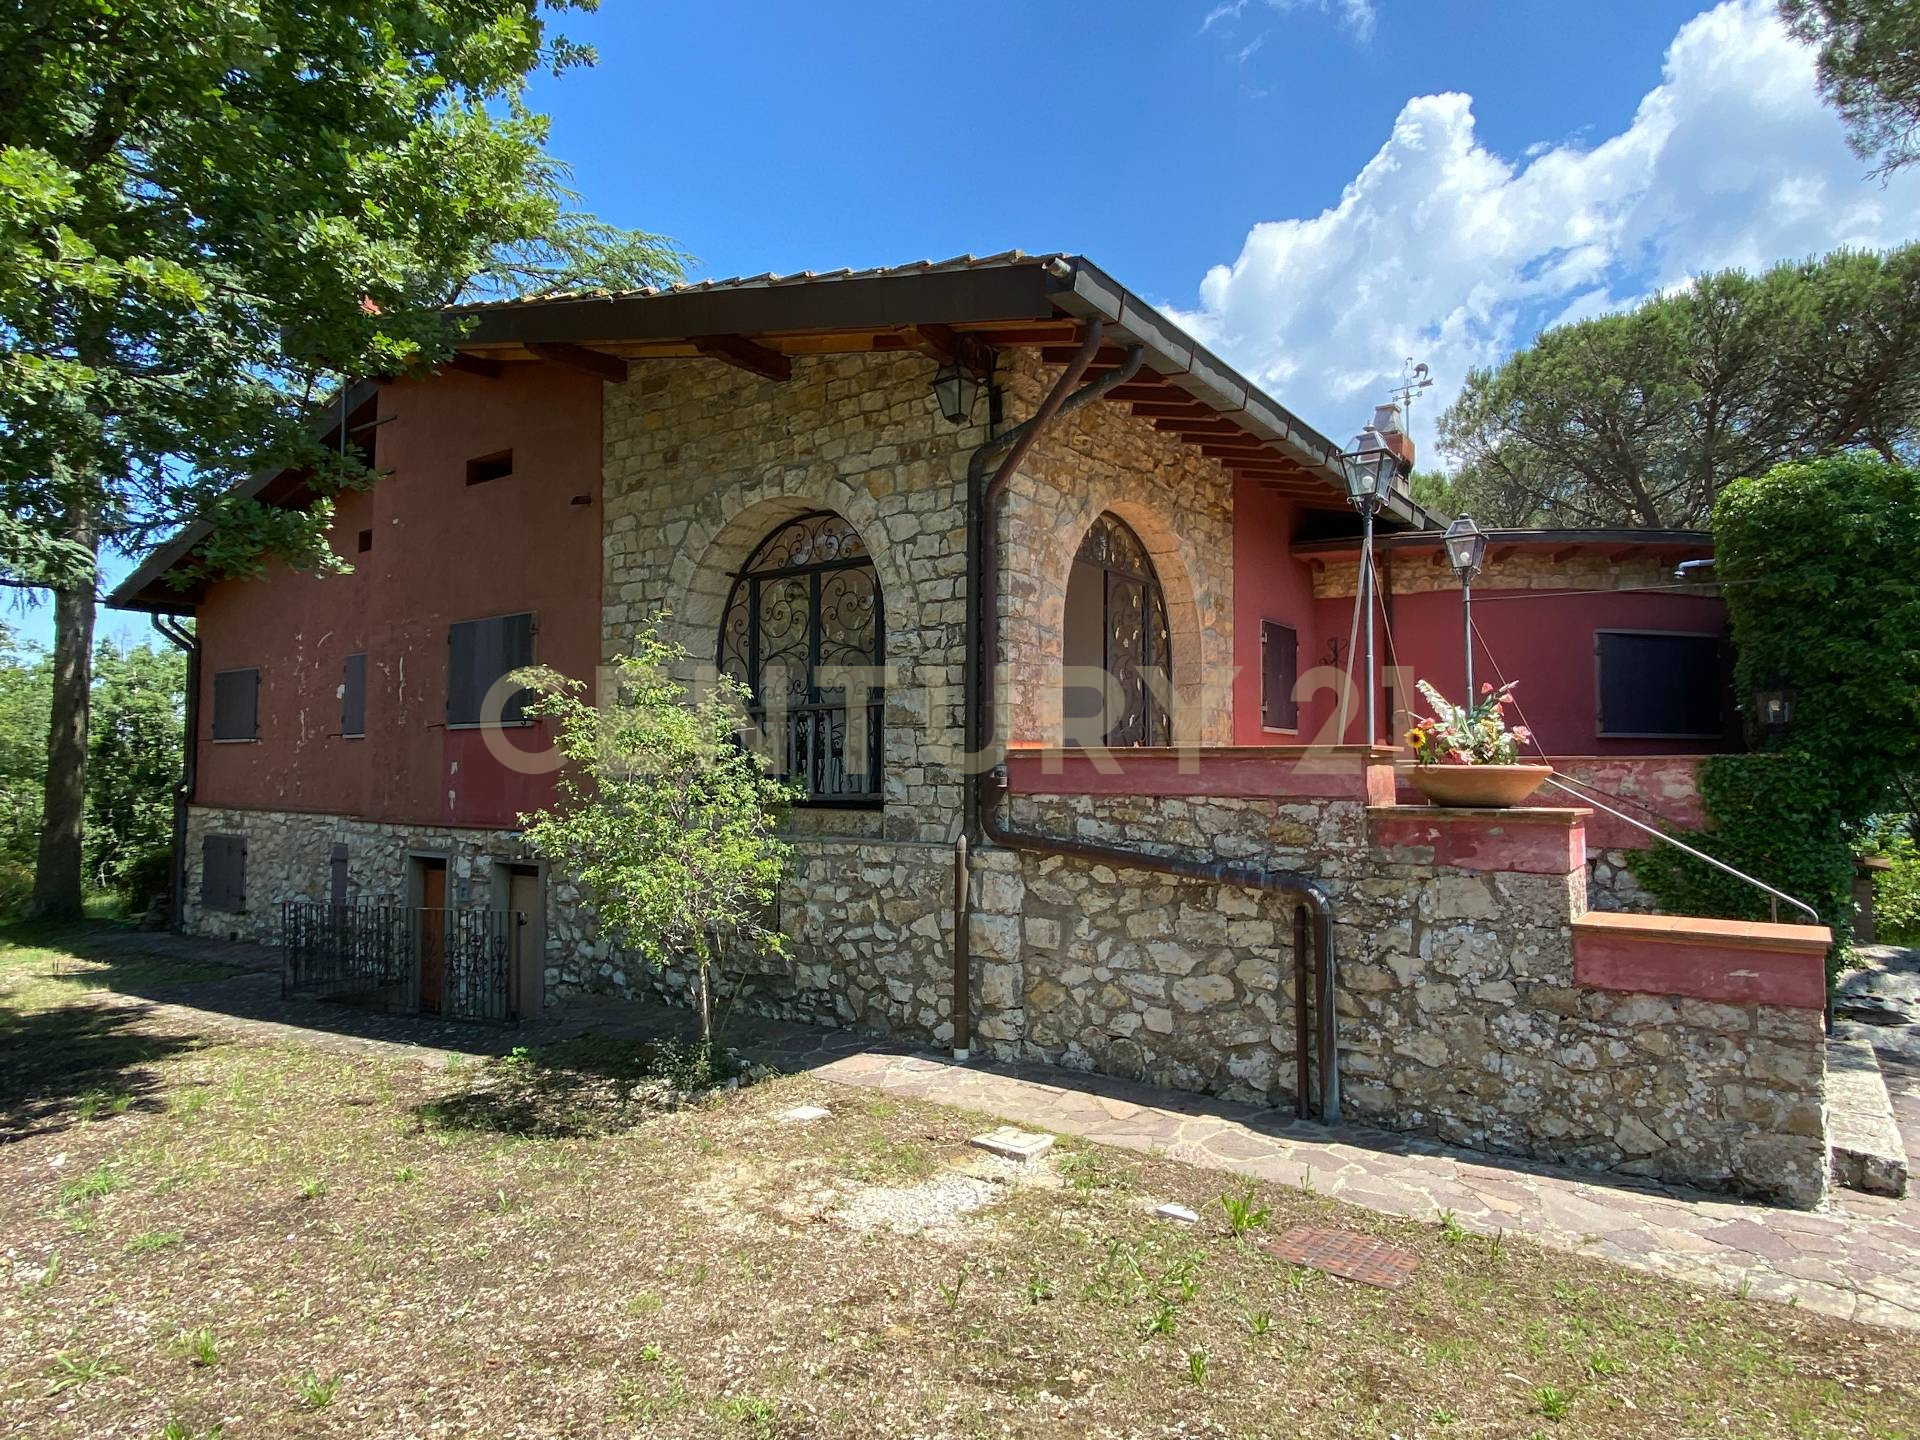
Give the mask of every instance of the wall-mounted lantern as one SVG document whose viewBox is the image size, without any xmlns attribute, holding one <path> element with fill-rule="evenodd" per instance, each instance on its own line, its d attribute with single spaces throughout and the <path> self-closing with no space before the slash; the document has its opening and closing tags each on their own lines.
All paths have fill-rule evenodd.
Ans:
<svg viewBox="0 0 1920 1440">
<path fill-rule="evenodd" d="M 969 423 L 981 388 L 981 380 L 963 364 L 951 363 L 940 367 L 932 383 L 932 389 L 944 417 L 950 422 L 957 425 Z"/>
<path fill-rule="evenodd" d="M 1790 686 L 1756 691 L 1754 697 L 1756 722 L 1763 733 L 1773 737 L 1784 735 L 1793 723 L 1795 692 Z"/>
</svg>

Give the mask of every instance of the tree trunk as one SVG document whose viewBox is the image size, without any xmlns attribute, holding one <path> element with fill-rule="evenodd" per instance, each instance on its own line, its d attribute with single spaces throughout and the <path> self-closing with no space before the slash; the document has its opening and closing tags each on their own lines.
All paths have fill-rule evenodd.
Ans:
<svg viewBox="0 0 1920 1440">
<path fill-rule="evenodd" d="M 29 914 L 41 918 L 77 918 L 83 913 L 82 856 L 92 652 L 95 611 L 94 578 L 90 573 L 83 582 L 54 592 L 54 639 L 52 709 L 48 738 L 43 825 Z M 93 514 L 83 506 L 69 513 L 67 537 L 95 550 L 98 534 Z"/>
</svg>

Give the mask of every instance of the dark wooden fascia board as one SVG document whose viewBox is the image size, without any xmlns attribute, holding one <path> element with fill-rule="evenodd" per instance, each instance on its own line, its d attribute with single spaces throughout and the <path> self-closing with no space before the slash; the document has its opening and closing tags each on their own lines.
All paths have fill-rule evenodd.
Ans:
<svg viewBox="0 0 1920 1440">
<path fill-rule="evenodd" d="M 465 312 L 472 325 L 464 339 L 475 345 L 524 344 L 531 340 L 580 343 L 682 339 L 693 335 L 782 333 L 815 330 L 886 330 L 937 323 L 950 325 L 1050 320 L 1057 317 L 1042 266 L 1024 265 L 981 270 L 636 295 L 540 301 L 479 308 Z"/>
</svg>

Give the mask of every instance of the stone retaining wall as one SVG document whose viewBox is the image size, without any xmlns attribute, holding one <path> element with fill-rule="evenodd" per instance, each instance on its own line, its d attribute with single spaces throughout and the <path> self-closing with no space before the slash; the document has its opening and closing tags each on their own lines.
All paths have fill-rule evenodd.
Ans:
<svg viewBox="0 0 1920 1440">
<path fill-rule="evenodd" d="M 1332 894 L 1339 968 L 1340 1066 L 1347 1118 L 1467 1146 L 1813 1204 L 1824 1191 L 1823 1032 L 1820 1011 L 1603 990 L 1575 982 L 1572 925 L 1584 908 L 1585 867 L 1561 820 L 1558 846 L 1517 833 L 1433 836 L 1436 822 L 1342 798 L 1016 795 L 1012 818 L 1023 829 L 1314 874 Z M 991 849 L 975 854 L 974 1028 L 981 1051 L 1287 1107 L 1294 1100 L 1293 906 L 1281 896 L 1033 852 Z M 944 843 L 799 836 L 796 869 L 781 906 L 792 953 L 734 969 L 725 985 L 744 1011 L 868 1030 L 923 1044 L 951 1042 L 951 849 Z M 489 904 L 494 864 L 528 858 L 515 834 L 386 826 L 331 817 L 196 809 L 191 816 L 187 929 L 276 942 L 280 900 L 326 898 L 331 846 L 348 844 L 354 900 L 405 904 L 409 855 L 445 855 L 455 903 Z M 656 972 L 607 944 L 569 884 L 548 887 L 547 993 L 651 991 L 684 1000 L 685 972 Z M 246 836 L 248 910 L 235 916 L 200 906 L 200 840 L 210 832 Z"/>
<path fill-rule="evenodd" d="M 1642 1176 L 1728 1188 L 1808 1205 L 1824 1194 L 1823 1033 L 1820 1012 L 1609 992 L 1575 983 L 1571 922 L 1585 909 L 1585 867 L 1577 853 L 1546 873 L 1436 863 L 1420 845 L 1380 843 L 1359 803 L 1023 794 L 1013 804 L 1021 828 L 1305 871 L 1322 879 L 1334 898 L 1344 1109 L 1349 1120 L 1431 1135 L 1452 1143 Z M 1293 1096 L 1291 912 L 1281 898 L 1035 853 L 980 856 L 994 883 L 981 886 L 976 934 L 977 1031 L 989 1052 L 1290 1106 Z"/>
</svg>

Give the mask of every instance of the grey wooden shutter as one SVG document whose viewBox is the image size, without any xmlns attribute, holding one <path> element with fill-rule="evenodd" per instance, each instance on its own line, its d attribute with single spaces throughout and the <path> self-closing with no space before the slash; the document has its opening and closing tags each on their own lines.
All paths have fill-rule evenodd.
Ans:
<svg viewBox="0 0 1920 1440">
<path fill-rule="evenodd" d="M 1271 729 L 1298 730 L 1300 706 L 1294 697 L 1298 675 L 1298 638 L 1294 627 L 1263 620 L 1261 630 L 1262 715 L 1264 726 Z"/>
<path fill-rule="evenodd" d="M 482 721 L 482 705 L 488 690 L 502 675 L 533 662 L 534 617 L 530 612 L 455 623 L 449 629 L 447 724 L 472 725 Z M 509 698 L 501 718 L 509 724 L 525 720 L 526 692 L 522 691 Z"/>
<path fill-rule="evenodd" d="M 244 836 L 227 834 L 208 834 L 203 839 L 202 888 L 201 904 L 208 909 L 242 913 L 246 907 L 245 865 L 246 843 Z"/>
<path fill-rule="evenodd" d="M 258 737 L 258 703 L 259 671 L 256 667 L 215 672 L 214 681 L 213 738 L 217 740 L 253 739 Z"/>
<path fill-rule="evenodd" d="M 530 612 L 501 617 L 499 664 L 488 684 L 504 675 L 533 663 L 534 617 Z M 509 697 L 503 709 L 502 719 L 506 723 L 524 723 L 528 692 L 519 690 Z"/>
<path fill-rule="evenodd" d="M 367 657 L 363 652 L 346 656 L 344 660 L 341 729 L 343 736 L 363 736 L 365 732 L 365 713 Z"/>
</svg>

